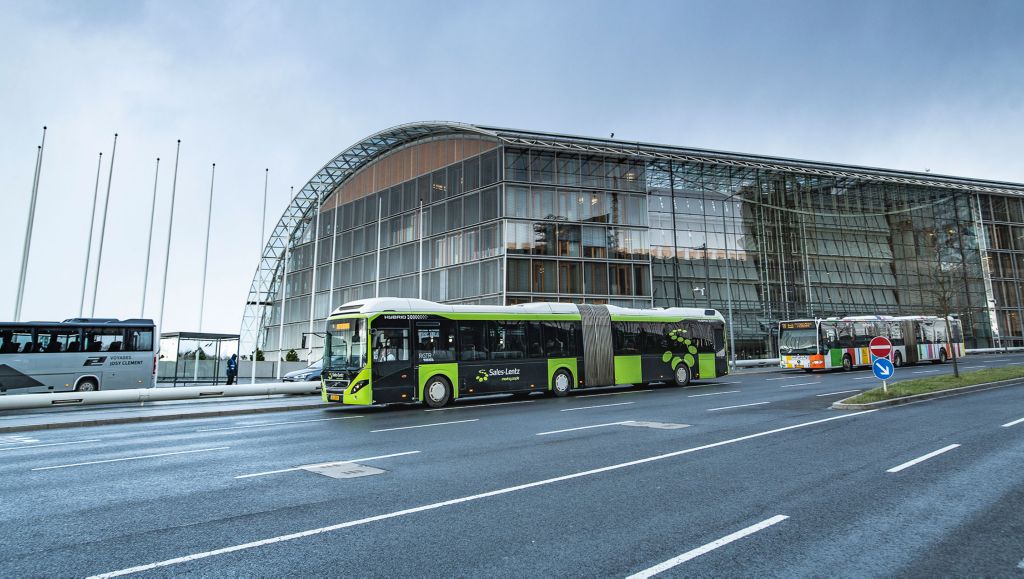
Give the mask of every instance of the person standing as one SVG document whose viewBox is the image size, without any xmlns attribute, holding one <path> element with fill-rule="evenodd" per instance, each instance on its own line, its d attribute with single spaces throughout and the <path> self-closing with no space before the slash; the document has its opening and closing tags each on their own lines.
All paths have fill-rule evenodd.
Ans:
<svg viewBox="0 0 1024 579">
<path fill-rule="evenodd" d="M 232 355 L 227 362 L 227 385 L 231 385 L 235 384 L 236 379 L 238 371 L 238 365 L 237 354 L 232 354 Z"/>
</svg>

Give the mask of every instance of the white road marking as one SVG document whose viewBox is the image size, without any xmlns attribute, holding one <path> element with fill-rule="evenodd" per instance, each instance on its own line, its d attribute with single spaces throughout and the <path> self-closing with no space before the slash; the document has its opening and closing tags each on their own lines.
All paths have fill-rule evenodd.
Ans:
<svg viewBox="0 0 1024 579">
<path fill-rule="evenodd" d="M 921 371 L 917 371 L 911 372 L 914 374 L 934 373 L 939 372 L 939 370 L 923 370 Z"/>
<path fill-rule="evenodd" d="M 0 448 L 0 452 L 4 451 L 25 449 L 46 447 L 78 444 L 98 442 L 101 439 L 92 439 L 88 440 L 74 441 L 69 442 L 51 443 L 13 447 L 6 447 Z"/>
<path fill-rule="evenodd" d="M 654 389 L 646 389 L 644 390 L 636 390 L 620 392 L 603 393 L 597 394 L 579 395 L 575 397 L 579 398 L 594 397 L 602 396 L 619 395 L 641 393 L 648 392 L 652 392 Z"/>
<path fill-rule="evenodd" d="M 713 411 L 729 409 L 744 407 L 754 406 L 759 405 L 768 404 L 771 402 L 760 402 L 756 403 L 746 404 L 731 406 L 708 409 L 708 411 Z"/>
<path fill-rule="evenodd" d="M 988 362 L 1008 362 L 1012 360 L 1010 359 L 995 359 L 991 360 L 988 360 Z"/>
<path fill-rule="evenodd" d="M 952 444 L 941 449 L 935 451 L 887 470 L 888 473 L 895 473 L 910 467 L 960 446 L 959 444 Z"/>
<path fill-rule="evenodd" d="M 472 404 L 452 406 L 448 406 L 441 408 L 436 408 L 424 409 L 424 411 L 442 411 L 462 409 L 487 407 L 501 405 L 518 404 L 533 403 L 533 400 L 524 400 L 520 401 L 513 401 L 493 403 L 483 404 Z"/>
<path fill-rule="evenodd" d="M 704 394 L 690 395 L 687 397 L 700 397 L 717 395 L 733 393 L 738 393 L 741 391 L 724 391 L 722 392 L 706 393 Z"/>
<path fill-rule="evenodd" d="M 793 425 L 700 446 L 570 474 L 443 501 L 304 531 L 197 553 L 114 571 L 90 577 L 92 579 L 116 577 L 203 559 L 215 556 L 298 539 L 375 522 L 404 516 L 548 485 L 671 458 L 809 426 L 848 418 L 878 411 L 877 408 Z"/>
<path fill-rule="evenodd" d="M 626 579 L 646 579 L 667 570 L 728 544 L 769 527 L 789 518 L 785 515 L 777 515 L 758 523 L 745 528 L 712 542 L 692 550 L 632 575 Z"/>
<path fill-rule="evenodd" d="M 582 407 L 571 408 L 565 409 L 560 410 L 560 412 L 575 411 L 596 408 L 602 408 L 615 406 L 628 405 L 634 404 L 634 402 L 624 402 L 622 403 L 618 403 L 598 405 Z"/>
<path fill-rule="evenodd" d="M 853 378 L 853 380 L 865 380 L 876 379 L 873 375 L 871 376 L 867 376 L 863 377 Z"/>
<path fill-rule="evenodd" d="M 986 366 L 982 365 L 977 365 L 975 366 L 962 366 L 963 369 L 974 369 L 983 368 Z"/>
<path fill-rule="evenodd" d="M 836 395 L 841 394 L 856 392 L 860 392 L 862 390 L 846 390 L 848 391 L 843 391 L 824 394 L 822 394 L 814 395 L 817 397 L 824 397 Z"/>
<path fill-rule="evenodd" d="M 1022 559 L 1020 563 L 1018 563 L 1017 567 L 1020 569 L 1024 570 L 1024 559 Z"/>
<path fill-rule="evenodd" d="M 313 467 L 323 467 L 339 465 L 358 462 L 365 462 L 375 460 L 408 455 L 420 453 L 422 451 L 409 451 L 404 452 L 378 456 L 331 462 L 306 465 L 292 468 L 242 475 L 234 477 L 236 479 L 241 479 L 295 471 Z"/>
<path fill-rule="evenodd" d="M 13 435 L 11 436 L 0 436 L 0 443 L 9 444 L 27 444 L 39 442 L 39 440 L 28 436 L 20 435 Z"/>
<path fill-rule="evenodd" d="M 734 385 L 741 384 L 741 382 L 716 382 L 712 383 L 702 384 L 699 386 L 711 386 L 730 385 Z"/>
<path fill-rule="evenodd" d="M 222 431 L 243 429 L 264 427 L 293 424 L 307 423 L 323 421 L 328 421 L 343 420 L 355 418 L 362 418 L 361 414 L 354 416 L 348 416 L 332 418 L 326 418 L 305 420 L 267 423 L 262 423 L 228 427 L 209 428 L 203 429 L 197 429 L 197 432 L 205 432 Z"/>
<path fill-rule="evenodd" d="M 71 464 L 32 468 L 31 471 L 39 471 L 99 464 L 162 457 L 169 456 L 213 451 L 229 449 L 229 446 L 194 450 L 173 452 L 122 458 L 93 461 Z"/>
<path fill-rule="evenodd" d="M 409 429 L 413 429 L 445 425 L 465 423 L 479 421 L 479 419 L 471 419 L 467 420 L 453 421 L 447 422 L 435 423 L 411 426 L 399 427 L 375 430 L 369 431 L 372 433 L 386 432 Z"/>
<path fill-rule="evenodd" d="M 790 376 L 771 378 L 767 378 L 764 380 L 769 381 L 781 380 L 796 379 L 800 379 L 805 377 L 801 375 L 796 375 L 794 376 Z"/>
<path fill-rule="evenodd" d="M 537 433 L 536 436 L 540 436 L 561 433 L 596 428 L 611 426 L 622 425 L 633 421 L 622 421 L 618 422 L 608 423 L 586 426 L 539 433 Z"/>
<path fill-rule="evenodd" d="M 1008 365 L 1024 365 L 1024 362 L 1013 362 Z"/>
<path fill-rule="evenodd" d="M 1022 419 L 1015 420 L 1011 422 L 1002 425 L 1002 427 L 1010 427 L 1021 423 L 1024 422 L 1024 418 L 1020 418 Z"/>
<path fill-rule="evenodd" d="M 818 381 L 814 382 L 808 382 L 804 383 L 794 384 L 781 385 L 780 388 L 785 388 L 803 386 L 820 384 L 823 381 Z"/>
</svg>

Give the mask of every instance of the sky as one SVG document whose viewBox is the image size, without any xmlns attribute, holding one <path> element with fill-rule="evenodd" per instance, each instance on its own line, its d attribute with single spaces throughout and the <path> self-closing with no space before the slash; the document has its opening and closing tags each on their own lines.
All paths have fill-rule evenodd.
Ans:
<svg viewBox="0 0 1024 579">
<path fill-rule="evenodd" d="M 381 129 L 410 122 L 440 120 L 640 141 L 1024 183 L 1024 3 L 1017 0 L 761 1 L 421 1 L 80 1 L 0 0 L 0 201 L 7 241 L 0 255 L 0 321 L 13 319 L 37 150 L 44 126 L 48 126 L 21 319 L 56 320 L 79 316 L 98 152 L 104 152 L 84 311 L 97 317 L 158 319 L 166 260 L 165 331 L 198 331 L 211 165 L 216 164 L 203 330 L 237 334 L 258 258 L 265 169 L 269 169 L 267 235 L 288 203 L 290 185 L 298 189 L 339 152 Z M 113 133 L 118 132 L 98 288 L 94 284 Z M 166 253 L 176 140 L 181 142 L 171 249 Z M 161 158 L 148 279 L 145 267 L 156 158 Z"/>
</svg>

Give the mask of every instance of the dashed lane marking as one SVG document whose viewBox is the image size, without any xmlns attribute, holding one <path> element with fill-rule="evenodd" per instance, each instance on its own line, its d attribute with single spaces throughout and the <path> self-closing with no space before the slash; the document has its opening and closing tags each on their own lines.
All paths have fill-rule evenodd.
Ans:
<svg viewBox="0 0 1024 579">
<path fill-rule="evenodd" d="M 781 385 L 780 388 L 786 388 L 803 386 L 820 384 L 823 382 L 821 381 L 816 381 L 814 382 L 808 382 L 804 383 L 794 384 Z"/>
<path fill-rule="evenodd" d="M 907 462 L 887 470 L 888 473 L 896 473 L 934 457 L 959 447 L 959 444 L 952 444 L 940 449 L 932 452 Z"/>
<path fill-rule="evenodd" d="M 619 392 L 615 392 L 595 394 L 579 395 L 575 398 L 582 398 L 603 396 L 620 395 L 642 393 L 648 392 L 652 392 L 654 389 L 646 389 L 644 390 L 635 390 Z"/>
<path fill-rule="evenodd" d="M 387 432 L 401 430 L 422 428 L 455 424 L 466 423 L 479 421 L 479 419 L 471 419 L 467 420 L 444 422 L 410 426 L 381 429 L 369 431 L 372 433 Z"/>
<path fill-rule="evenodd" d="M 712 396 L 726 394 L 734 393 L 738 393 L 741 391 L 724 391 L 722 392 L 718 392 L 708 393 L 702 394 L 690 395 L 687 397 L 697 397 Z"/>
<path fill-rule="evenodd" d="M 777 515 L 745 528 L 714 541 L 632 575 L 626 579 L 646 579 L 674 567 L 733 542 L 790 518 L 785 515 Z"/>
<path fill-rule="evenodd" d="M 32 468 L 31 471 L 40 471 L 66 468 L 90 465 L 154 458 L 178 455 L 215 451 L 228 449 L 231 447 L 225 446 L 221 447 L 164 453 L 131 457 L 120 458 L 61 465 Z"/>
<path fill-rule="evenodd" d="M 759 402 L 757 403 L 745 404 L 732 406 L 722 407 L 709 409 L 706 411 L 715 411 L 729 409 L 745 407 L 768 404 L 771 402 Z"/>
<path fill-rule="evenodd" d="M 329 421 L 344 420 L 356 418 L 361 418 L 364 416 L 358 415 L 350 416 L 293 421 L 263 423 L 251 424 L 228 427 L 209 428 L 203 429 L 197 429 L 197 432 L 203 432 L 224 431 L 245 429 L 295 424 Z"/>
<path fill-rule="evenodd" d="M 1024 423 L 1024 418 L 1020 418 L 1022 419 L 1015 420 L 1011 422 L 1002 425 L 1002 427 L 1009 427 L 1022 423 Z"/>
<path fill-rule="evenodd" d="M 634 404 L 634 402 L 624 402 L 620 403 L 616 403 L 581 407 L 563 409 L 559 412 L 574 411 L 583 410 L 597 408 L 603 408 L 617 406 Z"/>
<path fill-rule="evenodd" d="M 814 395 L 817 397 L 824 397 L 831 396 L 848 393 L 858 392 L 862 391 L 858 389 L 859 390 L 851 390 L 822 394 Z"/>
<path fill-rule="evenodd" d="M 605 427 L 622 425 L 633 421 L 618 421 L 620 422 L 606 423 L 586 426 L 539 433 L 535 434 L 538 436 L 542 436 L 567 432 L 582 430 Z"/>
<path fill-rule="evenodd" d="M 90 439 L 88 440 L 74 441 L 55 443 L 50 443 L 20 446 L 16 447 L 6 447 L 0 448 L 0 451 L 5 451 L 26 449 L 47 447 L 80 444 L 97 442 L 101 439 Z"/>
</svg>

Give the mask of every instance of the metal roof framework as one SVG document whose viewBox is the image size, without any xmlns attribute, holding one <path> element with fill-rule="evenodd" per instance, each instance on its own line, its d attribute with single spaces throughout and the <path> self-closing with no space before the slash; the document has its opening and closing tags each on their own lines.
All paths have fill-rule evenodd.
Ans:
<svg viewBox="0 0 1024 579">
<path fill-rule="evenodd" d="M 273 230 L 265 246 L 251 285 L 242 321 L 239 352 L 253 352 L 259 342 L 259 335 L 267 320 L 270 305 L 281 284 L 286 246 L 301 236 L 312 223 L 316 209 L 341 184 L 375 160 L 399 148 L 423 139 L 445 135 L 470 134 L 496 139 L 507 145 L 591 154 L 603 154 L 644 159 L 650 162 L 669 161 L 696 163 L 751 170 L 763 170 L 832 177 L 847 182 L 860 181 L 881 182 L 1018 196 L 1024 196 L 1024 185 L 1012 183 L 854 166 L 644 143 L 525 131 L 438 121 L 399 125 L 374 134 L 343 151 L 326 164 L 297 192 Z"/>
</svg>

